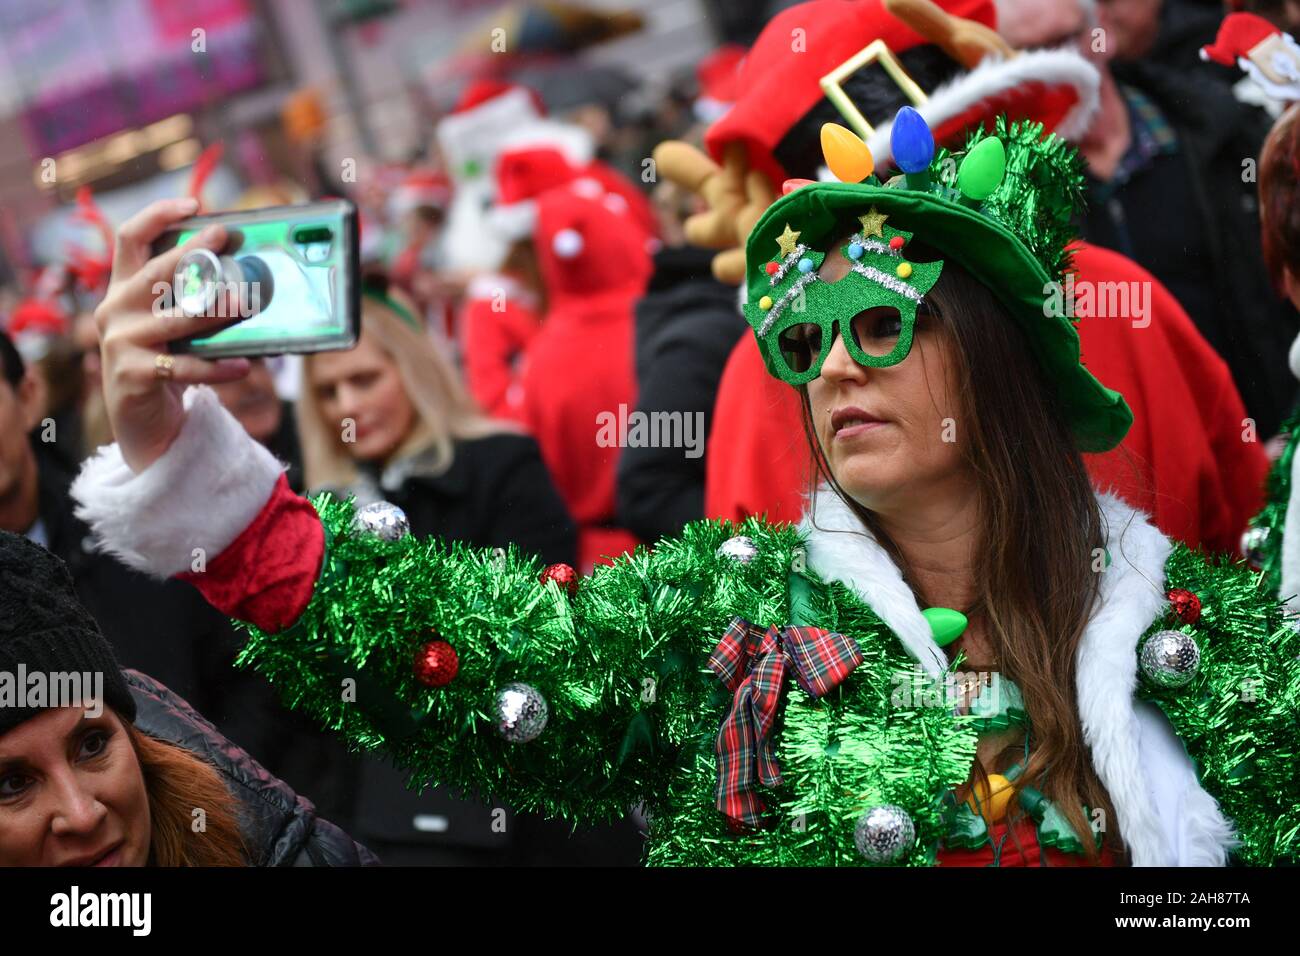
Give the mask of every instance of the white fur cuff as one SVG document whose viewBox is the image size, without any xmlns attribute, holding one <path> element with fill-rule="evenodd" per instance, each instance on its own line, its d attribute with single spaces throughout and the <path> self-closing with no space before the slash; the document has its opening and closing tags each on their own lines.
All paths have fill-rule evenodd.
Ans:
<svg viewBox="0 0 1300 956">
<path fill-rule="evenodd" d="M 185 391 L 186 421 L 171 447 L 144 471 L 137 475 L 126 464 L 116 443 L 102 448 L 84 464 L 70 491 L 78 506 L 75 513 L 89 524 L 97 546 L 131 567 L 163 578 L 194 569 L 196 560 L 212 561 L 250 524 L 268 500 L 283 469 L 272 454 L 255 441 L 221 405 L 212 389 L 200 385 Z"/>
</svg>

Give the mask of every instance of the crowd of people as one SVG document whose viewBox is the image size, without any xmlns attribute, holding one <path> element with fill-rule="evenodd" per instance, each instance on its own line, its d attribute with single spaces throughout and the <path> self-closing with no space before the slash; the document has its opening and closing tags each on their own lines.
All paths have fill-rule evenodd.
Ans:
<svg viewBox="0 0 1300 956">
<path fill-rule="evenodd" d="M 952 665 L 1004 676 L 1018 703 L 978 734 L 951 789 L 983 835 L 958 838 L 892 792 L 873 801 L 844 839 L 857 860 L 955 865 L 1222 864 L 1240 847 L 1247 862 L 1294 862 L 1297 841 L 1265 837 L 1256 816 L 1286 827 L 1300 780 L 1261 770 L 1259 788 L 1217 789 L 1233 768 L 1185 709 L 1133 695 L 1138 672 L 1166 692 L 1214 675 L 1230 651 L 1279 620 L 1300 589 L 1300 513 L 1287 510 L 1300 383 L 1300 50 L 1286 33 L 1291 5 L 1157 0 L 809 0 L 776 12 L 748 48 L 720 47 L 634 137 L 659 144 L 638 157 L 625 131 L 552 114 L 535 90 L 497 78 L 473 80 L 431 131 L 429 158 L 401 167 L 372 162 L 358 184 L 336 184 L 360 209 L 363 293 L 357 346 L 298 357 L 157 362 L 179 327 L 152 309 L 151 284 L 180 253 L 151 258 L 150 243 L 171 224 L 207 208 L 202 193 L 152 204 L 112 230 L 80 199 L 112 243 L 102 259 L 81 254 L 0 300 L 0 667 L 106 672 L 104 712 L 0 708 L 0 863 L 12 865 L 630 864 L 652 862 L 830 862 L 772 841 L 771 852 L 720 850 L 669 778 L 701 739 L 715 764 L 702 803 L 730 826 L 762 828 L 753 780 L 777 790 L 774 755 L 727 763 L 749 701 L 729 712 L 653 655 L 711 650 L 728 621 L 855 634 L 863 649 L 823 696 L 886 639 L 932 674 Z M 374 618 L 329 573 L 391 584 L 417 553 L 339 550 L 346 572 L 329 571 L 340 528 L 302 499 L 326 491 L 339 501 L 400 508 L 411 538 L 464 546 L 446 557 L 467 587 L 483 571 L 463 555 L 501 554 L 546 570 L 536 587 L 552 598 L 636 572 L 643 585 L 572 600 L 571 634 L 618 612 L 665 684 L 659 699 L 627 690 L 599 648 L 544 692 L 552 724 L 570 719 L 605 751 L 504 738 L 541 756 L 505 771 L 491 732 L 464 730 L 460 757 L 389 734 L 365 707 L 358 725 L 314 697 L 316 663 L 284 664 L 277 634 L 307 643 L 374 651 L 421 618 L 398 596 Z M 487 585 L 455 606 L 512 625 L 450 641 L 460 670 L 425 687 L 492 687 L 533 620 Z M 752 562 L 771 576 L 782 521 L 801 529 L 820 596 L 796 616 L 798 584 L 739 582 Z M 489 708 L 449 695 L 423 711 L 466 729 Z M 1152 650 L 1157 637 L 1205 666 L 1171 676 Z M 1251 581 L 1250 614 L 1199 614 Z M 412 710 L 411 687 L 385 674 L 371 693 Z M 1156 627 L 1176 591 L 1193 593 L 1198 614 Z M 1225 557 L 1209 579 L 1180 561 L 1197 550 Z M 1117 822 L 1093 841 L 1073 838 L 1097 809 Z M 985 189 L 974 183 L 989 142 L 1004 161 Z M 620 749 L 647 714 L 659 747 Z M 1068 313 L 1043 311 L 1059 279 L 1070 292 Z M 904 821 L 917 849 L 880 850 Z M 206 835 L 193 836 L 190 806 L 209 807 Z M 697 607 L 680 609 L 661 589 L 692 592 Z M 676 645 L 684 621 L 714 630 Z M 791 620 L 754 620 L 775 601 Z M 822 78 L 850 62 L 831 97 Z M 192 240 L 219 251 L 223 234 Z"/>
</svg>

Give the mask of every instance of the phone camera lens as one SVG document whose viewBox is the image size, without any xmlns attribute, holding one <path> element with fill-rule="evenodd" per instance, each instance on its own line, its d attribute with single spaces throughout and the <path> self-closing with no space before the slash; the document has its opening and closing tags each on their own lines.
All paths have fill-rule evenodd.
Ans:
<svg viewBox="0 0 1300 956">
<path fill-rule="evenodd" d="M 237 259 L 230 256 L 219 256 L 206 249 L 193 249 L 184 254 L 178 262 L 174 275 L 175 299 L 182 314 L 193 317 L 213 315 L 216 308 L 230 304 L 239 310 L 230 318 L 248 318 L 263 310 L 269 305 L 274 288 L 273 274 L 266 262 L 259 257 L 250 255 Z M 229 296 L 222 298 L 223 293 L 237 293 L 236 307 Z"/>
</svg>

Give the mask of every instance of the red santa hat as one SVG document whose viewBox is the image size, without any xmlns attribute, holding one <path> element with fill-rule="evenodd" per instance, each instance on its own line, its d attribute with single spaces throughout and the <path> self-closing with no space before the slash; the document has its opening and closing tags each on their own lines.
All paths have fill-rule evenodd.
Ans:
<svg viewBox="0 0 1300 956">
<path fill-rule="evenodd" d="M 19 302 L 10 315 L 7 328 L 8 333 L 15 338 L 26 336 L 59 336 L 65 334 L 69 327 L 69 319 L 65 310 L 56 302 L 52 300 L 31 297 Z"/>
<path fill-rule="evenodd" d="M 1300 100 L 1300 47 L 1293 38 L 1262 17 L 1248 13 L 1231 13 L 1221 23 L 1214 43 L 1200 48 L 1201 60 L 1216 62 L 1227 67 L 1238 66 L 1269 96 L 1286 101 Z"/>
<path fill-rule="evenodd" d="M 750 167 L 765 173 L 772 183 L 781 183 L 793 174 L 782 167 L 775 154 L 783 138 L 824 98 L 822 79 L 878 40 L 895 56 L 931 42 L 884 8 L 883 0 L 811 0 L 783 10 L 766 25 L 740 68 L 741 99 L 706 133 L 705 144 L 716 160 L 731 142 L 745 145 Z M 990 57 L 937 90 L 923 90 L 928 99 L 917 107 L 939 143 L 950 143 L 982 122 L 987 128 L 999 114 L 1042 122 L 1047 129 L 1068 138 L 1082 134 L 1097 103 L 1099 80 L 1096 70 L 1074 49 L 1023 52 L 1009 59 Z M 889 135 L 894 114 L 905 101 L 876 104 L 875 129 L 868 142 L 879 166 L 890 160 Z M 993 0 L 935 0 L 944 12 L 992 28 L 997 20 Z M 856 104 L 865 112 L 869 104 Z"/>
<path fill-rule="evenodd" d="M 520 86 L 497 85 L 481 86 L 481 91 L 496 91 L 482 99 L 478 94 L 466 98 L 467 109 L 442 118 L 435 131 L 455 188 L 445 232 L 449 264 L 456 269 L 497 269 L 506 252 L 506 239 L 492 231 L 486 220 L 486 206 L 494 195 L 496 158 L 506 149 L 548 146 L 560 151 L 569 163 L 581 168 L 591 161 L 595 145 L 586 129 L 546 118 L 539 109 L 536 94 Z"/>
<path fill-rule="evenodd" d="M 1213 61 L 1225 66 L 1236 66 L 1238 58 L 1246 57 L 1259 43 L 1283 32 L 1266 19 L 1250 13 L 1235 13 L 1226 17 L 1221 24 L 1214 43 L 1200 48 L 1201 60 Z"/>
<path fill-rule="evenodd" d="M 704 58 L 697 66 L 696 76 L 700 92 L 692 108 L 697 119 L 706 123 L 712 123 L 720 119 L 741 95 L 740 71 L 747 51 L 742 45 L 728 44 L 720 47 Z"/>
<path fill-rule="evenodd" d="M 650 240 L 617 194 L 607 193 L 591 180 L 581 178 L 565 186 L 544 192 L 536 198 L 536 223 L 534 238 L 548 298 L 552 307 L 604 301 L 607 296 L 625 296 L 633 298 L 642 292 L 651 273 Z"/>
<path fill-rule="evenodd" d="M 546 116 L 546 110 L 540 95 L 534 90 L 497 79 L 477 79 L 468 84 L 452 109 L 453 114 L 466 113 L 503 94 L 518 90 L 524 90 L 530 98 L 533 110 L 537 116 Z"/>
<path fill-rule="evenodd" d="M 536 224 L 537 197 L 550 190 L 569 183 L 578 176 L 578 172 L 559 149 L 549 146 L 526 146 L 504 150 L 496 159 L 496 200 L 488 215 L 489 224 L 501 236 L 512 241 L 530 236 Z"/>
</svg>

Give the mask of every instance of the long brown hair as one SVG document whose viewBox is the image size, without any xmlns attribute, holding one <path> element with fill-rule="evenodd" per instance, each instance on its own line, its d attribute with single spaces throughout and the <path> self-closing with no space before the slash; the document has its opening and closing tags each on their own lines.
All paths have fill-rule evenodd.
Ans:
<svg viewBox="0 0 1300 956">
<path fill-rule="evenodd" d="M 234 811 L 232 796 L 215 769 L 203 760 L 183 748 L 148 736 L 124 721 L 127 734 L 139 761 L 147 792 L 151 819 L 150 865 L 161 867 L 202 867 L 251 865 Z M 202 811 L 203 829 L 195 831 L 196 810 Z"/>
<path fill-rule="evenodd" d="M 975 476 L 979 501 L 979 538 L 974 553 L 975 608 L 986 616 L 987 634 L 1002 673 L 1020 686 L 1031 725 L 1030 752 L 1015 792 L 1030 784 L 1054 801 L 1080 836 L 1090 860 L 1097 856 L 1082 805 L 1105 812 L 1105 821 L 1114 821 L 1112 804 L 1093 767 L 1083 737 L 1076 688 L 1076 655 L 1100 585 L 1094 564 L 1104 545 L 1101 512 L 1088 475 L 1065 420 L 1022 332 L 987 288 L 949 259 L 927 299 L 956 364 L 963 435 L 961 454 Z M 817 439 L 805 386 L 801 388 L 805 429 L 819 474 L 893 558 L 914 592 L 920 592 L 902 554 L 873 513 L 856 502 L 836 481 Z M 1114 849 L 1121 848 L 1115 827 L 1106 827 L 1106 838 Z M 972 777 L 988 786 L 986 770 L 976 761 Z M 1014 804 L 1010 823 L 1024 811 Z M 919 243 L 912 256 L 924 258 Z"/>
<path fill-rule="evenodd" d="M 1289 270 L 1295 279 L 1300 280 L 1300 104 L 1293 104 L 1277 121 L 1265 141 L 1260 157 L 1259 188 L 1263 255 L 1273 281 L 1279 291 L 1283 289 L 1282 270 Z"/>
</svg>

